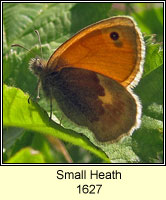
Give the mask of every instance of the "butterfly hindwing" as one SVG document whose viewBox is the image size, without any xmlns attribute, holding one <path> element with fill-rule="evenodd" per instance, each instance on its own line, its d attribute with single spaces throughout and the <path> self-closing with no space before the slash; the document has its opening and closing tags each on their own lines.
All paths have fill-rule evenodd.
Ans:
<svg viewBox="0 0 166 200">
<path fill-rule="evenodd" d="M 74 122 L 79 125 L 88 127 L 95 135 L 98 140 L 103 142 L 108 141 L 112 141 L 117 140 L 120 136 L 129 132 L 132 127 L 134 127 L 137 122 L 136 115 L 137 117 L 137 107 L 135 99 L 131 95 L 125 88 L 115 81 L 111 79 L 97 73 L 91 71 L 69 67 L 70 68 L 65 68 L 55 74 L 53 73 L 51 78 L 47 79 L 48 83 L 42 85 L 52 85 L 52 94 L 55 99 L 66 116 Z M 48 91 L 50 89 L 44 88 Z M 49 83 L 51 80 L 51 84 Z"/>
</svg>

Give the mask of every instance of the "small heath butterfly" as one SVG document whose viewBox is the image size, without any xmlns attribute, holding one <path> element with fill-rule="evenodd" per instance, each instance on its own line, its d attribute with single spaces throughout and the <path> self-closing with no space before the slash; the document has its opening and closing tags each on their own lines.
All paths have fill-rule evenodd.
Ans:
<svg viewBox="0 0 166 200">
<path fill-rule="evenodd" d="M 68 40 L 57 49 L 51 56 L 47 62 L 42 59 L 36 58 L 31 60 L 30 64 L 30 68 L 39 78 L 40 83 L 46 96 L 51 99 L 55 99 L 63 112 L 68 118 L 77 124 L 86 127 L 93 132 L 96 138 L 100 142 L 114 142 L 126 135 L 130 135 L 134 130 L 140 126 L 141 110 L 141 105 L 137 96 L 133 94 L 132 89 L 139 81 L 143 71 L 143 66 L 145 51 L 145 47 L 142 35 L 132 18 L 124 16 L 120 16 L 102 20 L 83 29 Z"/>
</svg>

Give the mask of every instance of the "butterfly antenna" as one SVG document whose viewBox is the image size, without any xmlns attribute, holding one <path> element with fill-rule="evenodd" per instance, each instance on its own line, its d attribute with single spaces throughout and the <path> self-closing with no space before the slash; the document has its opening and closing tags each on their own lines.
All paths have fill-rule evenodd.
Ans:
<svg viewBox="0 0 166 200">
<path fill-rule="evenodd" d="M 19 47 L 24 49 L 29 52 L 31 52 L 35 57 L 36 55 L 36 53 L 31 50 L 30 50 L 19 44 L 12 44 L 11 47 Z"/>
<path fill-rule="evenodd" d="M 11 47 L 20 47 L 30 52 L 30 50 L 26 48 L 19 44 L 12 44 Z"/>
<path fill-rule="evenodd" d="M 35 32 L 37 34 L 39 42 L 41 54 L 41 58 L 43 58 L 42 48 L 41 43 L 40 35 L 38 31 L 36 29 Z"/>
</svg>

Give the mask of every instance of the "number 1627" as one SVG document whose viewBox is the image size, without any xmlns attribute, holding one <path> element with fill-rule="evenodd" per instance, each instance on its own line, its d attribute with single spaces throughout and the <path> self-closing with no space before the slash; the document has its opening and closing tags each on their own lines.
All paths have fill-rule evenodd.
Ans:
<svg viewBox="0 0 166 200">
<path fill-rule="evenodd" d="M 80 195 L 81 193 L 85 194 L 99 194 L 100 190 L 102 186 L 102 184 L 98 184 L 94 185 L 93 184 L 89 185 L 78 185 L 77 187 Z"/>
</svg>

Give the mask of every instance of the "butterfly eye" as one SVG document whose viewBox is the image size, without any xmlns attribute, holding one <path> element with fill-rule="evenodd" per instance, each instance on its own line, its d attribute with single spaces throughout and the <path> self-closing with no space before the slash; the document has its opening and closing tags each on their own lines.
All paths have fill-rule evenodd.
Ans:
<svg viewBox="0 0 166 200">
<path fill-rule="evenodd" d="M 111 32 L 110 34 L 110 38 L 113 40 L 118 40 L 119 38 L 119 34 L 116 32 Z"/>
<path fill-rule="evenodd" d="M 41 59 L 37 58 L 35 59 L 35 63 L 40 69 L 42 66 Z"/>
</svg>

